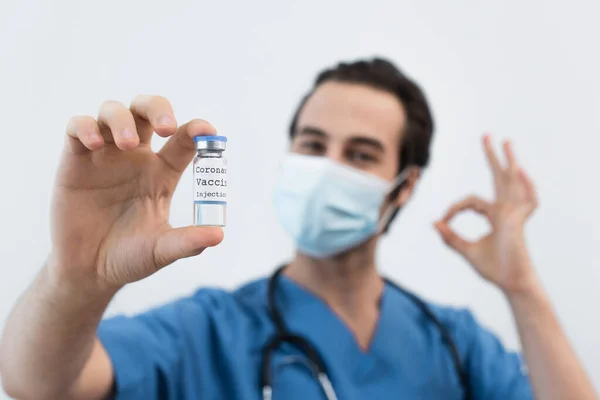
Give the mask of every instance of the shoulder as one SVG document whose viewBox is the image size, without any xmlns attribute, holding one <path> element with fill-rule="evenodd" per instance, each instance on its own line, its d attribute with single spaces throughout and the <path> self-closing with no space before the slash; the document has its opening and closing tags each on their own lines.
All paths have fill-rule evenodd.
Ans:
<svg viewBox="0 0 600 400">
<path fill-rule="evenodd" d="M 479 329 L 483 329 L 479 324 L 471 310 L 465 307 L 445 306 L 433 303 L 426 303 L 435 316 L 439 319 L 441 323 L 449 329 L 457 337 L 456 340 L 465 339 Z"/>
<path fill-rule="evenodd" d="M 524 360 L 520 353 L 506 348 L 498 336 L 480 324 L 470 310 L 465 308 L 444 307 L 437 305 L 430 305 L 431 310 L 448 330 L 451 337 L 456 344 L 461 358 L 466 368 L 472 390 L 477 398 L 490 398 L 496 396 L 501 398 L 532 399 L 533 397 Z"/>
<path fill-rule="evenodd" d="M 210 287 L 198 289 L 190 295 L 178 299 L 133 316 L 118 315 L 104 320 L 101 325 L 101 331 L 122 331 L 126 329 L 136 329 L 141 330 L 146 329 L 151 331 L 164 330 L 174 335 L 181 332 L 211 325 L 228 325 L 232 328 L 258 312 L 266 314 L 266 295 L 262 296 L 262 292 L 266 293 L 266 279 L 262 279 L 246 284 L 239 288 L 231 291 L 219 288 Z"/>
<path fill-rule="evenodd" d="M 464 307 L 446 306 L 427 301 L 412 293 L 401 288 L 396 297 L 397 301 L 405 303 L 405 308 L 410 310 L 419 322 L 430 329 L 438 330 L 434 326 L 438 323 L 432 324 L 431 317 L 426 314 L 430 313 L 441 324 L 457 347 L 463 359 L 468 361 L 476 357 L 480 357 L 492 359 L 504 358 L 508 355 L 512 357 L 516 354 L 505 349 L 500 340 L 493 332 L 479 323 L 471 310 Z M 419 307 L 419 303 L 426 308 L 425 312 Z"/>
<path fill-rule="evenodd" d="M 217 309 L 224 308 L 238 308 L 244 310 L 251 308 L 260 307 L 266 305 L 267 282 L 267 278 L 262 278 L 248 282 L 237 288 L 232 290 L 227 290 L 216 288 L 202 288 L 197 290 L 192 297 L 192 301 L 205 305 L 210 305 Z"/>
<path fill-rule="evenodd" d="M 197 290 L 192 298 L 194 302 L 210 320 L 213 324 L 225 324 L 232 328 L 238 327 L 242 329 L 261 328 L 266 322 L 268 318 L 267 295 L 267 278 L 262 278 L 246 283 L 233 290 L 227 290 L 211 288 L 204 288 Z"/>
<path fill-rule="evenodd" d="M 397 309 L 401 308 L 405 313 L 411 316 L 416 320 L 429 325 L 431 321 L 427 314 L 422 311 L 421 304 L 427 308 L 435 317 L 440 322 L 450 331 L 462 331 L 467 332 L 479 327 L 471 311 L 467 308 L 461 307 L 445 306 L 429 301 L 425 298 L 408 289 L 388 280 L 386 286 L 390 289 L 386 292 L 393 299 L 394 307 Z"/>
<path fill-rule="evenodd" d="M 190 295 L 133 316 L 119 315 L 103 320 L 99 326 L 97 333 L 104 346 L 113 354 L 121 354 L 136 348 L 142 348 L 141 353 L 146 354 L 156 353 L 159 348 L 164 350 L 166 358 L 176 358 L 177 351 L 166 351 L 170 348 L 187 349 L 202 346 L 207 343 L 214 345 L 218 343 L 230 344 L 239 342 L 241 335 L 249 342 L 265 331 L 267 317 L 266 302 L 260 295 L 266 283 L 262 279 L 245 285 L 233 291 L 216 288 L 202 288 Z"/>
<path fill-rule="evenodd" d="M 467 307 L 447 306 L 434 303 L 427 303 L 429 308 L 447 330 L 451 337 L 457 345 L 464 358 L 468 358 L 475 351 L 484 351 L 491 350 L 491 347 L 502 346 L 500 341 L 495 334 L 479 323 L 473 312 Z"/>
<path fill-rule="evenodd" d="M 464 307 L 446 306 L 431 302 L 402 287 L 397 288 L 401 290 L 391 290 L 392 295 L 396 309 L 401 308 L 404 314 L 415 321 L 420 328 L 433 333 L 438 337 L 441 333 L 428 315 L 429 311 L 448 333 L 458 348 L 463 357 L 467 357 L 475 347 L 488 346 L 499 342 L 492 333 L 488 331 L 479 324 L 472 311 Z M 423 305 L 427 310 L 421 309 Z"/>
<path fill-rule="evenodd" d="M 134 316 L 118 316 L 103 320 L 97 330 L 98 337 L 111 360 L 119 398 L 155 398 L 154 388 L 168 389 L 171 393 L 197 390 L 196 383 L 187 379 L 190 374 L 198 377 L 207 376 L 215 371 L 215 366 L 231 365 L 243 363 L 239 357 L 258 346 L 264 326 L 254 322 L 259 311 L 254 310 L 262 302 L 259 295 L 264 282 L 256 281 L 233 291 L 214 288 L 203 288 L 187 296 Z"/>
<path fill-rule="evenodd" d="M 260 278 L 249 282 L 241 286 L 232 292 L 232 297 L 242 306 L 262 306 L 266 305 L 268 278 Z"/>
<path fill-rule="evenodd" d="M 503 358 L 509 355 L 512 357 L 517 356 L 517 353 L 505 348 L 500 338 L 486 326 L 480 323 L 472 311 L 467 308 L 442 306 L 434 304 L 429 304 L 430 308 L 440 321 L 448 330 L 451 336 L 467 359 L 473 359 L 474 357 Z"/>
<path fill-rule="evenodd" d="M 253 314 L 266 312 L 266 293 L 267 279 L 263 278 L 249 282 L 233 290 L 227 290 L 219 288 L 203 288 L 199 289 L 190 297 L 180 300 L 182 307 L 200 308 L 208 315 L 214 317 L 222 317 L 229 321 L 236 316 L 252 316 Z"/>
</svg>

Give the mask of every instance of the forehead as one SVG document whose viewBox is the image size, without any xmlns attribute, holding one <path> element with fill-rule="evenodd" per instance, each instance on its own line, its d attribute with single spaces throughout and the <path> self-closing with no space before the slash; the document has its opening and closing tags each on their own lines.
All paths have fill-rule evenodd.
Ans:
<svg viewBox="0 0 600 400">
<path fill-rule="evenodd" d="M 309 98 L 299 116 L 297 126 L 298 130 L 308 126 L 321 129 L 333 140 L 338 139 L 342 140 L 360 135 L 377 139 L 387 148 L 392 148 L 395 155 L 406 123 L 406 117 L 404 109 L 400 101 L 391 93 L 362 84 L 335 82 L 328 82 L 319 86 Z"/>
</svg>

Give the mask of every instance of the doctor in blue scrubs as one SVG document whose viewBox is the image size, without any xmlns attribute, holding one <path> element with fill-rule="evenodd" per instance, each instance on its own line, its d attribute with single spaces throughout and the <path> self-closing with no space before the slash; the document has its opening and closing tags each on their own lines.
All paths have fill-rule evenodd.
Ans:
<svg viewBox="0 0 600 400">
<path fill-rule="evenodd" d="M 374 59 L 337 65 L 321 73 L 298 109 L 290 128 L 291 150 L 282 165 L 274 195 L 276 211 L 284 228 L 297 243 L 297 252 L 290 262 L 275 269 L 274 275 L 247 284 L 234 291 L 201 288 L 191 296 L 132 317 L 100 318 L 112 297 L 126 284 L 138 281 L 181 258 L 195 256 L 222 240 L 223 231 L 216 227 L 170 227 L 168 220 L 171 197 L 180 177 L 195 155 L 194 136 L 217 134 L 213 125 L 196 119 L 178 127 L 170 103 L 163 97 L 139 96 L 127 107 L 114 101 L 103 103 L 97 118 L 78 116 L 69 122 L 62 161 L 58 171 L 52 209 L 52 251 L 43 269 L 14 309 L 2 337 L 0 366 L 4 390 L 18 399 L 298 399 L 382 400 L 394 399 L 597 399 L 594 389 L 559 324 L 532 265 L 525 241 L 524 224 L 538 205 L 533 184 L 516 159 L 510 143 L 504 143 L 502 158 L 495 153 L 487 136 L 483 143 L 496 193 L 490 201 L 472 195 L 452 206 L 435 225 L 443 241 L 465 258 L 482 277 L 502 290 L 512 310 L 525 356 L 507 351 L 496 337 L 477 322 L 468 310 L 443 307 L 428 303 L 376 273 L 376 246 L 401 208 L 409 201 L 428 161 L 434 121 L 421 88 L 386 60 Z M 474 210 L 489 220 L 490 233 L 476 241 L 466 241 L 451 229 L 450 220 L 463 210 Z M 148 145 L 154 133 L 171 139 L 155 154 Z"/>
</svg>

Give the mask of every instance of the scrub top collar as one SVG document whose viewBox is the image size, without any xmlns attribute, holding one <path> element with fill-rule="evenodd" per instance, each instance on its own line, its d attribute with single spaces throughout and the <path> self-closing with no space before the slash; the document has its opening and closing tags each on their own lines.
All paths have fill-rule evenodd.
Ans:
<svg viewBox="0 0 600 400">
<path fill-rule="evenodd" d="M 346 370 L 352 371 L 353 378 L 358 381 L 365 379 L 374 368 L 380 373 L 384 363 L 393 367 L 396 353 L 393 348 L 398 346 L 398 325 L 401 321 L 400 314 L 390 309 L 389 298 L 392 294 L 388 284 L 384 286 L 380 301 L 380 311 L 377 323 L 368 349 L 362 351 L 349 328 L 333 310 L 320 298 L 286 276 L 282 275 L 275 296 L 279 308 L 287 326 L 291 332 L 307 338 L 317 349 L 323 358 L 330 374 L 335 373 L 330 364 L 330 360 L 335 360 L 336 365 L 343 365 Z"/>
</svg>

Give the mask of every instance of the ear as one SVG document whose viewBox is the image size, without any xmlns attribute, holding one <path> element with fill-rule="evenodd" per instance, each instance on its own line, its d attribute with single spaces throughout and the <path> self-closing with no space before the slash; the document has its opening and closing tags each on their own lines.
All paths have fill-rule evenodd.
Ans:
<svg viewBox="0 0 600 400">
<path fill-rule="evenodd" d="M 412 166 L 407 178 L 404 184 L 401 185 L 400 189 L 394 199 L 392 199 L 392 203 L 398 208 L 402 208 L 408 201 L 412 195 L 415 189 L 417 183 L 420 178 L 421 174 L 421 168 L 417 166 Z"/>
</svg>

